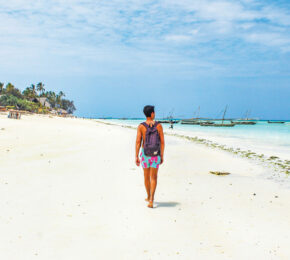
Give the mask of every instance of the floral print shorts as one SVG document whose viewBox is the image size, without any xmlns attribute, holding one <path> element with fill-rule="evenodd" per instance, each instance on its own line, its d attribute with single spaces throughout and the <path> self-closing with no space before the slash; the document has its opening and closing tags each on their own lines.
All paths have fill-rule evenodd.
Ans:
<svg viewBox="0 0 290 260">
<path fill-rule="evenodd" d="M 144 151 L 143 147 L 140 154 L 141 164 L 143 168 L 149 168 L 151 167 L 154 168 L 159 168 L 160 163 L 161 161 L 161 157 L 159 156 L 146 156 L 144 152 Z"/>
</svg>

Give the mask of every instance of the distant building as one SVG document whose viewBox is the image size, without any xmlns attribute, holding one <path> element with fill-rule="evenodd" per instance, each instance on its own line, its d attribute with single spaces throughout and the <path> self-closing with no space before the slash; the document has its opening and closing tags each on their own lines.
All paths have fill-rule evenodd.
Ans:
<svg viewBox="0 0 290 260">
<path fill-rule="evenodd" d="M 64 116 L 65 116 L 69 113 L 65 110 L 60 108 L 60 109 L 57 110 L 58 114 Z"/>
<path fill-rule="evenodd" d="M 51 105 L 46 97 L 37 97 L 32 100 L 32 101 L 36 103 L 40 103 L 43 107 L 45 107 L 49 109 L 51 109 Z"/>
</svg>

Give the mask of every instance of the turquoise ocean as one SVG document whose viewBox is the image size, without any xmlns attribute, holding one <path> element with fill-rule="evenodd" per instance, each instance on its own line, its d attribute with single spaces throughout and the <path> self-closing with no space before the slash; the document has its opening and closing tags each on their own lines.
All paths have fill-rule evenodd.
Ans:
<svg viewBox="0 0 290 260">
<path fill-rule="evenodd" d="M 196 125 L 186 125 L 178 123 L 174 125 L 174 130 L 169 129 L 169 124 L 163 124 L 164 131 L 171 131 L 184 134 L 190 136 L 195 136 L 200 137 L 217 142 L 218 143 L 233 147 L 238 147 L 245 150 L 249 150 L 264 154 L 280 156 L 282 158 L 290 160 L 290 120 L 285 122 L 284 124 L 270 124 L 266 121 L 259 120 L 256 125 L 236 125 L 233 127 L 207 127 Z M 125 125 L 139 126 L 138 125 L 145 120 L 131 120 L 109 119 L 110 122 Z"/>
</svg>

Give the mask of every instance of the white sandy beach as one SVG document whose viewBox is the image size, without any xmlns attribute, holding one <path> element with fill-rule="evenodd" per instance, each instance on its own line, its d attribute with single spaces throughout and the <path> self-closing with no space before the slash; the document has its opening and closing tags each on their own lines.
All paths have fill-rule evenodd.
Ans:
<svg viewBox="0 0 290 260">
<path fill-rule="evenodd" d="M 266 178 L 272 174 L 269 170 L 249 160 L 176 137 L 166 136 L 165 164 L 160 167 L 154 210 L 146 207 L 142 168 L 137 167 L 134 163 L 135 130 L 98 123 L 93 120 L 54 118 L 39 116 L 22 116 L 22 120 L 12 120 L 1 114 L 0 119 L 0 231 L 0 259 L 10 260 L 53 259 L 83 259 L 87 260 L 104 259 L 224 259 L 245 260 L 290 259 L 290 190 L 288 186 Z M 217 176 L 208 173 L 213 170 L 231 172 L 229 176 Z M 285 176 L 284 184 L 289 184 L 290 180 Z"/>
</svg>

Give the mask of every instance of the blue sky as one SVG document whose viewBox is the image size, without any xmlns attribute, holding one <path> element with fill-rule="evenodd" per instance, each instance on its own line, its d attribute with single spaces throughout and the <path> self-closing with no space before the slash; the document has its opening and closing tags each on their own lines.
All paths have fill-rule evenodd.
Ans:
<svg viewBox="0 0 290 260">
<path fill-rule="evenodd" d="M 250 108 L 253 117 L 280 119 L 290 119 L 290 1 L 260 1 L 248 0 L 234 1 L 228 0 L 216 1 L 162 0 L 150 1 L 145 0 L 125 1 L 116 0 L 106 1 L 89 0 L 27 1 L 14 0 L 4 1 L 0 0 L 0 81 L 11 82 L 22 89 L 31 84 L 41 81 L 51 90 L 63 90 L 69 98 L 74 100 L 77 107 L 76 115 L 92 117 L 104 116 L 127 117 L 142 117 L 142 107 L 147 104 L 154 104 L 160 116 L 166 115 L 173 110 L 176 116 L 191 117 L 199 105 L 203 116 L 217 116 L 227 103 L 229 107 L 228 116 L 240 117 Z"/>
</svg>

